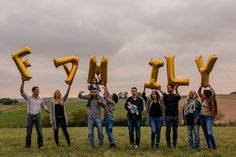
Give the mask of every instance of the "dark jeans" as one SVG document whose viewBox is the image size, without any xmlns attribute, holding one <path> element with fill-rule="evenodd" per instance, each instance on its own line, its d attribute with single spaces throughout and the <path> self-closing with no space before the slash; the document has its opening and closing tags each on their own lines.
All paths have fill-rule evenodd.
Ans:
<svg viewBox="0 0 236 157">
<path fill-rule="evenodd" d="M 63 118 L 56 118 L 56 125 L 57 129 L 54 129 L 54 136 L 55 142 L 58 146 L 59 144 L 59 137 L 58 139 L 59 126 L 61 127 L 65 137 L 67 141 L 67 144 L 70 145 L 70 139 L 69 135 L 67 131 L 67 126 L 65 117 L 61 117 Z"/>
<path fill-rule="evenodd" d="M 36 115 L 32 115 L 28 114 L 27 121 L 27 133 L 26 137 L 25 148 L 30 148 L 31 146 L 31 137 L 33 125 L 34 123 L 35 125 L 38 137 L 38 148 L 41 148 L 43 146 L 43 142 L 42 127 L 42 123 L 40 114 Z"/>
<path fill-rule="evenodd" d="M 135 128 L 136 136 L 136 145 L 140 146 L 138 145 L 140 145 L 140 133 L 141 123 L 141 119 L 129 117 L 128 120 L 129 137 L 130 139 L 130 145 L 133 145 L 134 143 L 134 130 Z"/>
<path fill-rule="evenodd" d="M 201 124 L 203 131 L 208 147 L 208 148 L 212 148 L 214 149 L 216 148 L 216 144 L 215 139 L 213 135 L 213 131 L 212 127 L 213 125 L 213 121 L 212 116 L 204 116 L 202 115 L 200 119 L 201 120 Z"/>
<path fill-rule="evenodd" d="M 154 118 L 150 117 L 151 131 L 151 144 L 154 145 L 155 141 L 155 136 L 156 138 L 156 144 L 159 145 L 160 143 L 161 133 L 161 129 L 163 121 L 163 118 L 162 117 Z"/>
<path fill-rule="evenodd" d="M 175 148 L 177 144 L 177 140 L 178 132 L 177 133 L 178 125 L 178 116 L 166 116 L 166 138 L 167 146 L 170 147 L 171 147 L 171 136 L 170 138 L 171 129 L 172 127 L 173 133 L 173 145 Z"/>
<path fill-rule="evenodd" d="M 110 145 L 111 144 L 115 143 L 114 142 L 112 131 L 112 130 L 114 123 L 114 119 L 113 118 L 108 116 L 109 117 L 106 117 L 105 125 L 106 131 Z"/>
</svg>

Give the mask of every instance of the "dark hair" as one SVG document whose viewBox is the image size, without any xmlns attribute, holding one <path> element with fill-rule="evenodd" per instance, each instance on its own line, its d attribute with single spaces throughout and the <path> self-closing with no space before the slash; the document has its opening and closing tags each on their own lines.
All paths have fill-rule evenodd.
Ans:
<svg viewBox="0 0 236 157">
<path fill-rule="evenodd" d="M 118 103 L 118 98 L 117 94 L 113 93 L 112 98 L 112 100 L 116 103 Z"/>
<path fill-rule="evenodd" d="M 95 79 L 97 84 L 98 81 L 96 77 L 92 77 L 91 82 L 92 83 L 93 79 Z"/>
<path fill-rule="evenodd" d="M 205 90 L 203 91 L 207 99 L 208 98 L 209 99 L 212 95 L 212 91 L 210 90 Z"/>
<path fill-rule="evenodd" d="M 137 89 L 137 87 L 132 87 L 131 90 L 135 89 L 136 91 Z"/>
<path fill-rule="evenodd" d="M 167 87 L 170 86 L 172 89 L 176 86 L 172 84 L 168 84 Z"/>
<path fill-rule="evenodd" d="M 153 90 L 151 94 L 151 99 L 154 100 L 153 96 L 152 95 L 153 93 L 157 95 L 157 100 L 161 99 L 160 98 L 160 96 L 158 92 L 159 91 Z"/>
<path fill-rule="evenodd" d="M 32 87 L 32 92 L 36 90 L 36 89 L 40 87 L 36 86 L 33 86 L 35 87 Z"/>
</svg>

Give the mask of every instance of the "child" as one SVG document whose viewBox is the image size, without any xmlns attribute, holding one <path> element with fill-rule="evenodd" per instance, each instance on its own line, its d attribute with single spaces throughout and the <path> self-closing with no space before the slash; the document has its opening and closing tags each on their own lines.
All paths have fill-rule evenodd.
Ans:
<svg viewBox="0 0 236 157">
<path fill-rule="evenodd" d="M 92 78 L 91 82 L 92 83 L 88 85 L 88 89 L 90 92 L 92 88 L 96 88 L 100 93 L 101 91 L 101 90 L 100 86 L 102 82 L 100 75 L 99 74 L 98 79 L 95 77 Z"/>
<path fill-rule="evenodd" d="M 88 85 L 88 89 L 90 92 L 91 94 L 91 90 L 96 89 L 99 91 L 97 92 L 101 92 L 101 90 L 100 86 L 102 82 L 100 75 L 99 74 L 98 79 L 94 76 L 91 81 L 91 84 Z M 89 97 L 88 102 L 86 107 L 89 107 L 90 106 L 91 98 L 90 99 Z"/>
<path fill-rule="evenodd" d="M 114 123 L 114 115 L 115 107 L 118 101 L 118 96 L 114 93 L 110 95 L 106 86 L 103 87 L 104 91 L 104 98 L 106 101 L 107 102 L 105 108 L 105 125 L 106 131 L 110 145 L 109 148 L 116 148 L 116 144 L 115 144 L 112 132 L 112 130 Z"/>
<path fill-rule="evenodd" d="M 132 113 L 136 113 L 134 114 L 139 115 L 138 109 L 136 105 L 134 105 L 129 102 L 128 103 L 128 107 Z"/>
</svg>

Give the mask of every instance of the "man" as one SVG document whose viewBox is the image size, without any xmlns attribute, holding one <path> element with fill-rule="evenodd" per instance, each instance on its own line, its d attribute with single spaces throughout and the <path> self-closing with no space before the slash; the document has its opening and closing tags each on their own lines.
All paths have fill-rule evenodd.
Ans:
<svg viewBox="0 0 236 157">
<path fill-rule="evenodd" d="M 94 127 L 97 127 L 98 133 L 99 144 L 100 148 L 103 148 L 103 134 L 101 116 L 101 107 L 105 107 L 105 100 L 100 96 L 99 95 L 97 88 L 92 88 L 90 94 L 86 95 L 81 95 L 85 92 L 83 91 L 79 92 L 79 98 L 83 99 L 90 100 L 88 106 L 88 127 L 89 131 L 88 135 L 90 144 L 90 148 L 93 149 L 95 148 L 94 135 Z"/>
<path fill-rule="evenodd" d="M 142 118 L 141 112 L 143 111 L 143 100 L 139 97 L 137 95 L 137 88 L 132 86 L 131 91 L 132 96 L 127 99 L 125 104 L 125 108 L 128 112 L 127 111 L 128 125 L 129 133 L 130 143 L 130 147 L 134 147 L 134 130 L 135 128 L 136 136 L 136 143 L 135 148 L 138 148 L 140 144 L 140 130 L 141 126 Z M 135 111 L 136 110 L 138 111 Z"/>
<path fill-rule="evenodd" d="M 20 92 L 22 96 L 26 101 L 27 103 L 27 115 L 28 113 L 27 122 L 27 133 L 26 137 L 25 148 L 27 149 L 31 148 L 31 137 L 33 125 L 34 123 L 35 125 L 38 136 L 38 147 L 40 150 L 43 146 L 43 142 L 42 127 L 42 122 L 40 114 L 41 110 L 42 109 L 47 112 L 50 113 L 49 109 L 47 107 L 43 101 L 39 96 L 39 87 L 36 86 L 32 88 L 32 96 L 29 96 L 25 93 L 24 88 L 24 83 L 25 83 L 22 79 L 22 83 L 20 88 Z"/>
<path fill-rule="evenodd" d="M 110 95 L 110 94 L 106 86 L 103 87 L 104 91 L 104 98 L 106 101 L 107 102 L 105 108 L 105 125 L 106 131 L 110 145 L 109 148 L 116 148 L 116 144 L 115 144 L 112 132 L 112 130 L 114 123 L 114 113 L 116 104 L 118 101 L 118 96 L 114 93 Z"/>
<path fill-rule="evenodd" d="M 174 86 L 175 85 L 167 85 L 167 90 L 168 94 L 165 93 L 160 90 L 162 89 L 159 89 L 162 94 L 163 94 L 163 98 L 165 107 L 165 111 L 166 129 L 166 137 L 167 145 L 170 149 L 171 147 L 171 137 L 170 139 L 171 128 L 172 126 L 173 132 L 173 147 L 175 148 L 177 144 L 177 140 L 178 132 L 177 134 L 178 124 L 178 107 L 179 101 L 181 98 L 178 91 L 178 85 Z M 175 90 L 175 94 L 174 92 Z"/>
</svg>

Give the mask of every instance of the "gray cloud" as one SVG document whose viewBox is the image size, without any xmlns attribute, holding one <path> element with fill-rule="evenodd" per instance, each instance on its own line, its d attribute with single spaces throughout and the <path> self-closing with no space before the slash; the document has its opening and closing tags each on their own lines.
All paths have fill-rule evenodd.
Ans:
<svg viewBox="0 0 236 157">
<path fill-rule="evenodd" d="M 202 54 L 206 60 L 210 53 L 215 53 L 219 58 L 213 70 L 211 80 L 216 89 L 220 93 L 227 93 L 236 89 L 233 87 L 235 75 L 234 71 L 236 67 L 234 59 L 236 56 L 234 51 L 235 47 L 236 34 L 234 30 L 236 25 L 235 8 L 236 2 L 232 0 L 221 1 L 207 0 L 203 2 L 191 0 L 181 1 L 160 0 L 156 1 L 128 1 L 124 0 L 118 1 L 101 0 L 103 1 L 53 0 L 34 1 L 30 0 L 19 1 L 15 0 L 11 1 L 3 0 L 0 3 L 0 8 L 1 12 L 0 17 L 0 70 L 1 74 L 0 84 L 1 88 L 0 93 L 0 97 L 19 97 L 18 90 L 20 82 L 19 72 L 10 57 L 10 54 L 26 46 L 30 46 L 33 53 L 25 58 L 29 58 L 33 66 L 29 69 L 33 77 L 27 86 L 40 85 L 42 96 L 49 96 L 56 88 L 64 89 L 66 86 L 64 80 L 66 76 L 62 68 L 56 69 L 53 64 L 52 60 L 57 57 L 77 54 L 81 59 L 79 70 L 75 79 L 71 95 L 73 96 L 77 95 L 78 90 L 86 89 L 86 81 L 88 66 L 88 55 L 96 55 L 99 61 L 101 56 L 109 56 L 109 85 L 111 89 L 116 92 L 121 91 L 128 91 L 131 86 L 137 86 L 141 89 L 144 83 L 149 79 L 151 68 L 148 64 L 149 58 L 159 59 L 165 61 L 164 55 L 176 55 L 176 76 L 185 76 L 190 78 L 190 88 L 185 87 L 181 88 L 181 92 L 186 93 L 189 88 L 194 89 L 198 88 L 200 79 L 200 75 L 196 67 L 194 60 L 196 56 Z M 160 68 L 159 79 L 162 85 L 166 85 L 166 67 Z"/>
</svg>

